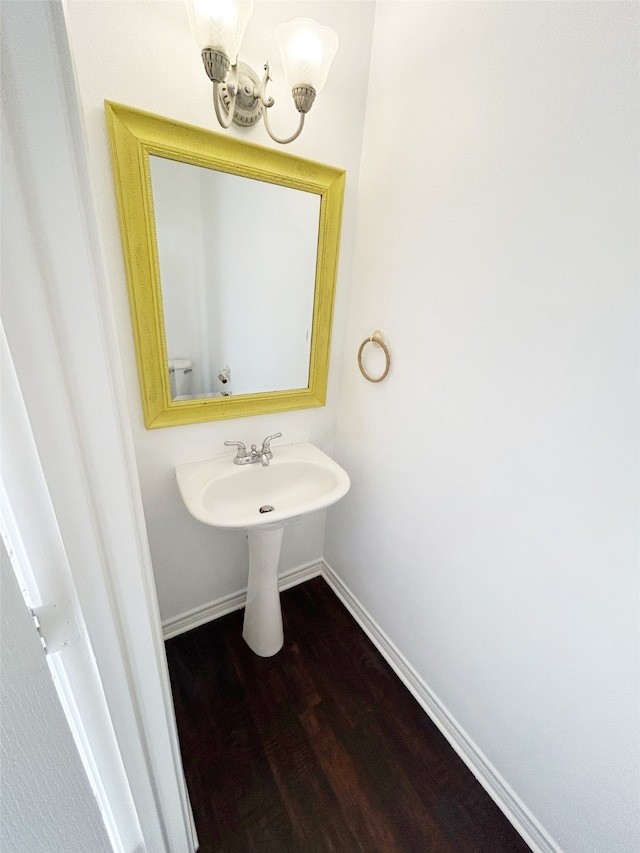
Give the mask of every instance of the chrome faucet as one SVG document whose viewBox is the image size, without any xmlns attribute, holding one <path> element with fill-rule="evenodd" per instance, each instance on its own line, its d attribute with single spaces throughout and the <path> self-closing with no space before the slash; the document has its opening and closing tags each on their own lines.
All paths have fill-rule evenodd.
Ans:
<svg viewBox="0 0 640 853">
<path fill-rule="evenodd" d="M 252 444 L 249 453 L 244 442 L 232 441 L 224 441 L 225 446 L 233 446 L 237 447 L 237 452 L 234 460 L 234 464 L 241 465 L 251 464 L 259 461 L 263 467 L 269 466 L 269 461 L 273 458 L 273 454 L 270 448 L 270 444 L 273 439 L 281 437 L 281 432 L 269 436 L 264 439 L 259 451 L 256 445 Z"/>
</svg>

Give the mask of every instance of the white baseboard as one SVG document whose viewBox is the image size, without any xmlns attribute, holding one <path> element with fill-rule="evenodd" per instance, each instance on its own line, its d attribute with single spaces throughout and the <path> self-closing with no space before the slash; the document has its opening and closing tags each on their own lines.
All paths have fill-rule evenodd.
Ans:
<svg viewBox="0 0 640 853">
<path fill-rule="evenodd" d="M 379 651 L 480 783 L 527 843 L 535 853 L 562 853 L 561 848 L 557 845 L 467 734 L 460 726 L 411 665 L 329 565 L 323 561 L 323 576 L 336 595 L 344 604 Z"/>
<path fill-rule="evenodd" d="M 483 787 L 535 853 L 562 853 L 561 848 L 553 840 L 415 670 L 331 567 L 323 560 L 318 560 L 285 572 L 279 578 L 279 589 L 284 590 L 321 575 L 352 615 L 391 667 Z M 164 639 L 169 639 L 243 607 L 246 599 L 245 589 L 162 622 Z"/>
<path fill-rule="evenodd" d="M 246 587 L 238 592 L 231 594 L 168 619 L 162 622 L 163 638 L 167 640 L 222 616 L 244 607 L 246 599 Z M 323 573 L 324 564 L 321 560 L 317 560 L 283 572 L 279 577 L 279 590 L 284 590 L 304 582 Z"/>
</svg>

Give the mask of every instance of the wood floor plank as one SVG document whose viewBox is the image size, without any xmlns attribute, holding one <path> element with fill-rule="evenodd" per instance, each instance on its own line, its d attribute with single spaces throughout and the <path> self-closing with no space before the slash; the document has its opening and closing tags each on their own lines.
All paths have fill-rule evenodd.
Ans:
<svg viewBox="0 0 640 853">
<path fill-rule="evenodd" d="M 301 667 L 295 643 L 288 643 L 279 655 L 266 659 L 259 658 L 251 652 L 235 630 L 227 630 L 225 634 L 230 657 L 246 690 L 246 701 L 261 743 L 291 822 L 300 850 L 346 853 L 359 849 L 348 825 L 344 819 L 340 805 L 322 770 L 299 719 L 299 712 L 308 707 L 314 707 L 320 700 L 309 670 Z"/>
<path fill-rule="evenodd" d="M 170 644 L 168 658 L 186 778 L 201 843 L 200 853 L 284 850 L 293 853 L 298 850 L 291 824 L 247 705 L 245 694 L 220 635 L 205 628 L 190 632 L 187 642 Z M 241 621 L 235 618 L 236 630 L 240 629 Z"/>
<path fill-rule="evenodd" d="M 463 853 L 525 853 L 529 849 L 320 577 L 282 593 L 285 647 L 271 659 L 255 656 L 241 638 L 243 612 L 236 612 L 166 642 L 166 646 L 183 761 L 202 853 Z"/>
<path fill-rule="evenodd" d="M 475 847 L 468 844 L 464 833 L 453 832 L 451 822 L 441 821 L 441 816 L 427 807 L 429 788 L 425 790 L 424 779 L 412 779 L 411 766 L 405 761 L 408 757 L 389 736 L 389 732 L 379 725 L 379 713 L 371 713 L 366 716 L 347 740 L 351 753 L 358 756 L 362 777 L 379 792 L 383 808 L 389 815 L 404 851 L 428 849 L 434 853 L 476 853 Z M 419 781 L 419 787 L 415 786 L 414 781 Z"/>
</svg>

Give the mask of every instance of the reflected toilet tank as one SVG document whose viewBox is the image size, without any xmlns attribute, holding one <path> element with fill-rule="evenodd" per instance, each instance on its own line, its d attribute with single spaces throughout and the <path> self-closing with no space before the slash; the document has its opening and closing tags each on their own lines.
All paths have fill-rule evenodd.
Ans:
<svg viewBox="0 0 640 853">
<path fill-rule="evenodd" d="M 192 360 L 188 359 L 169 359 L 168 363 L 170 380 L 171 394 L 173 400 L 193 399 L 192 387 L 193 365 Z"/>
</svg>

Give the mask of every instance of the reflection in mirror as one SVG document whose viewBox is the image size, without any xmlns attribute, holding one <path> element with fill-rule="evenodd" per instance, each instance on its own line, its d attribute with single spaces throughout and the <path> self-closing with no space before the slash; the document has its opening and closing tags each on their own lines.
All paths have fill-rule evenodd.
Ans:
<svg viewBox="0 0 640 853">
<path fill-rule="evenodd" d="M 344 170 L 251 144 L 107 101 L 106 111 L 131 308 L 145 427 L 155 428 L 320 406 L 326 404 L 331 332 L 345 177 Z"/>
<path fill-rule="evenodd" d="M 320 206 L 319 195 L 151 155 L 150 166 L 168 365 L 173 400 L 183 400 L 306 388 L 308 384 Z"/>
</svg>

